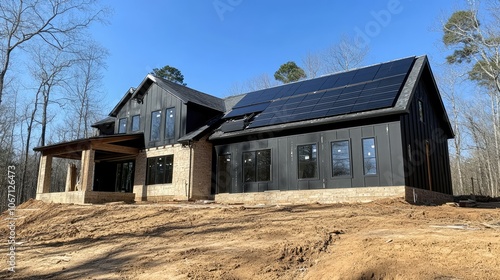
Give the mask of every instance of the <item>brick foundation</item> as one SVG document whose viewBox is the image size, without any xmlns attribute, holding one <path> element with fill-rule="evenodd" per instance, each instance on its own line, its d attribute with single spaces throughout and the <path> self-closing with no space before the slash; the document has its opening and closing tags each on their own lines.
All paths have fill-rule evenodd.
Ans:
<svg viewBox="0 0 500 280">
<path fill-rule="evenodd" d="M 131 193 L 110 192 L 78 191 L 73 191 L 69 192 L 42 193 L 36 194 L 36 199 L 39 200 L 50 203 L 72 203 L 76 204 L 93 203 L 105 203 L 110 202 L 123 201 L 129 203 L 134 202 L 135 194 Z"/>
<path fill-rule="evenodd" d="M 286 191 L 271 191 L 251 193 L 238 193 L 228 194 L 230 193 L 218 194 L 215 197 L 215 201 L 219 203 L 236 204 L 234 203 L 253 204 L 286 204 L 290 203 L 295 204 L 326 203 L 324 204 L 340 203 L 369 202 L 378 199 L 396 197 L 400 197 L 411 203 L 418 204 L 441 204 L 449 201 L 453 201 L 453 197 L 450 195 L 402 186 L 395 186 L 391 187 L 374 187 L 329 189 Z"/>
</svg>

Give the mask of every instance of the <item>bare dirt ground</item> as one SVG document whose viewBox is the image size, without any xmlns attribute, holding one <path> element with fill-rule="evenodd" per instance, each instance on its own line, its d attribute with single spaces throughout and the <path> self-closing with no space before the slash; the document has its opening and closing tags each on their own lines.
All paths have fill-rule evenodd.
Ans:
<svg viewBox="0 0 500 280">
<path fill-rule="evenodd" d="M 364 204 L 325 205 L 235 206 L 192 204 L 76 205 L 47 204 L 31 200 L 17 209 L 17 265 L 15 274 L 7 272 L 7 255 L 2 253 L 0 278 L 11 279 L 290 279 L 500 279 L 500 208 L 460 208 L 448 206 L 413 206 L 400 199 L 387 199 Z M 8 215 L 4 212 L 1 216 L 4 225 L 0 230 L 0 235 L 7 241 L 8 229 L 5 219 Z M 8 251 L 5 240 L 2 251 Z"/>
</svg>

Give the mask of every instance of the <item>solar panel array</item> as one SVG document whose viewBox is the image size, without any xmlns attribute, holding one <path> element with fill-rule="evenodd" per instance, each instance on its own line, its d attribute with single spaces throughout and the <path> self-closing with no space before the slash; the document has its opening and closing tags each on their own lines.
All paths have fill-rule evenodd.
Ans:
<svg viewBox="0 0 500 280">
<path fill-rule="evenodd" d="M 233 110 L 223 118 L 229 119 L 254 113 L 258 113 L 247 128 L 252 128 L 298 121 L 335 116 L 385 108 L 393 106 L 415 58 L 411 57 L 403 59 L 322 77 L 249 93 L 234 106 Z"/>
</svg>

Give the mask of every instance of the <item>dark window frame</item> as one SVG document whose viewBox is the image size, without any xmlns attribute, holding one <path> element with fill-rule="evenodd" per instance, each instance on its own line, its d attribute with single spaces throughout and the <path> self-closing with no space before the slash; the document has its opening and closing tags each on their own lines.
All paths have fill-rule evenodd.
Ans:
<svg viewBox="0 0 500 280">
<path fill-rule="evenodd" d="M 126 134 L 127 132 L 127 126 L 128 118 L 126 117 L 122 118 L 120 118 L 118 122 L 118 134 Z M 122 126 L 124 129 L 125 130 L 122 130 Z M 122 122 L 123 121 L 125 122 Z M 123 123 L 123 126 L 122 125 Z"/>
<path fill-rule="evenodd" d="M 165 108 L 165 139 L 169 140 L 170 139 L 175 139 L 176 125 L 176 109 L 175 107 Z M 169 115 L 169 111 L 171 110 L 173 114 L 173 117 L 170 118 Z M 173 125 L 173 129 L 171 130 L 169 130 L 169 123 L 170 123 Z"/>
<path fill-rule="evenodd" d="M 167 184 L 171 184 L 173 180 L 174 159 L 174 155 L 174 154 L 147 158 L 147 168 L 146 181 L 146 185 Z"/>
<path fill-rule="evenodd" d="M 259 149 L 261 150 L 246 151 L 242 153 L 242 177 L 243 183 L 272 182 L 272 149 Z M 264 152 L 268 153 L 268 164 L 263 167 L 268 170 L 263 174 L 258 170 L 260 170 L 259 165 L 260 162 L 258 158 L 260 152 Z M 252 177 L 249 181 L 246 178 L 246 166 L 252 167 L 251 173 Z M 245 154 L 252 155 L 253 163 L 248 165 L 245 161 Z"/>
<path fill-rule="evenodd" d="M 161 118 L 162 110 L 156 110 L 151 112 L 150 129 L 150 141 L 152 142 L 161 140 Z M 154 118 L 159 119 L 158 125 L 154 127 L 158 130 L 157 135 L 157 137 L 153 138 L 154 133 L 153 132 L 154 126 L 153 128 L 153 120 L 154 120 L 156 119 Z M 160 114 L 159 118 L 158 116 L 155 117 L 155 114 Z M 156 136 L 156 133 L 155 134 Z"/>
<path fill-rule="evenodd" d="M 140 114 L 135 114 L 137 115 L 133 115 L 131 119 L 131 132 L 135 132 L 140 131 Z M 134 129 L 134 120 L 137 120 L 137 129 Z"/>
<path fill-rule="evenodd" d="M 331 177 L 334 178 L 352 178 L 353 174 L 352 152 L 352 147 L 351 140 L 349 139 L 339 139 L 330 142 L 331 154 L 330 152 L 331 159 L 330 164 L 331 162 Z M 348 160 L 348 168 L 349 174 L 345 175 L 335 175 L 335 166 L 334 159 L 335 161 L 334 154 L 334 149 L 333 145 L 336 143 L 340 143 L 342 142 L 347 142 L 347 158 L 338 158 L 337 160 L 341 161 L 344 160 Z"/>
<path fill-rule="evenodd" d="M 232 159 L 232 154 L 230 153 L 225 153 L 223 154 L 218 155 L 217 160 L 217 193 L 230 193 L 231 191 L 231 181 L 232 175 L 231 173 L 232 167 L 230 162 L 229 165 L 229 186 L 224 186 L 224 187 L 228 188 L 222 191 L 220 190 L 221 184 L 221 170 L 222 172 L 220 161 L 221 158 L 225 158 L 226 163 L 228 158 L 231 163 Z"/>
<path fill-rule="evenodd" d="M 377 144 L 376 137 L 366 137 L 361 139 L 363 140 L 361 141 L 362 145 L 363 165 L 363 172 L 364 176 L 377 176 L 379 172 L 378 167 L 380 166 L 378 165 Z M 370 145 L 370 149 L 374 149 L 373 150 L 374 155 L 369 155 L 364 152 L 366 152 L 365 147 L 365 140 L 373 140 L 373 148 Z M 367 171 L 367 160 L 374 160 L 374 168 L 375 172 L 374 173 Z M 371 170 L 370 166 L 368 170 Z"/>
<path fill-rule="evenodd" d="M 315 180 L 319 179 L 320 176 L 319 171 L 319 154 L 318 147 L 319 147 L 318 143 L 310 143 L 308 144 L 304 144 L 298 145 L 296 146 L 297 158 L 297 176 L 298 180 Z M 313 157 L 313 152 L 314 154 L 315 152 L 315 159 L 314 161 L 315 165 L 314 174 L 316 176 L 310 177 L 301 177 L 301 173 L 303 174 L 303 172 L 301 172 L 301 159 L 300 160 L 301 153 L 299 152 L 299 148 L 304 147 L 306 146 L 311 146 L 311 152 L 310 156 Z M 314 148 L 312 146 L 316 146 L 316 151 L 314 152 Z M 307 160 L 311 163 L 313 161 L 311 160 Z M 302 161 L 303 162 L 306 160 Z"/>
</svg>

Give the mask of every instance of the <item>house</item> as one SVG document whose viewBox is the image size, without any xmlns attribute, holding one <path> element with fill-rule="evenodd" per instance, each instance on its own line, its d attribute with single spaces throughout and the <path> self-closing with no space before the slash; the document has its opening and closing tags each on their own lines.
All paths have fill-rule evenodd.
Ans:
<svg viewBox="0 0 500 280">
<path fill-rule="evenodd" d="M 435 202 L 450 199 L 452 192 L 447 140 L 454 136 L 426 55 L 406 58 L 270 88 L 222 99 L 149 75 L 142 82 L 137 88 L 128 90 L 106 119 L 94 124 L 99 136 L 34 149 L 42 153 L 36 198 L 49 201 L 74 202 L 101 202 L 117 200 L 144 201 L 214 199 L 219 202 L 290 203 L 358 201 L 390 196 L 404 196 L 412 202 Z M 50 166 L 53 157 L 81 159 L 80 172 L 73 166 L 69 166 L 65 193 L 50 193 Z"/>
</svg>

